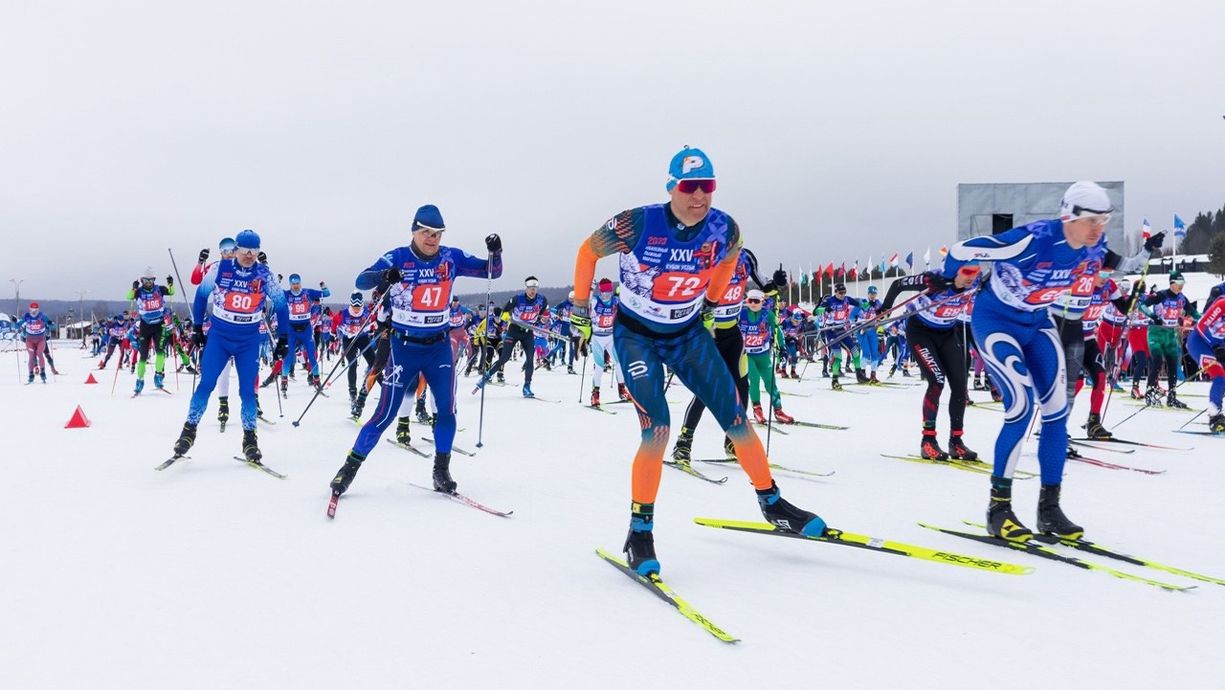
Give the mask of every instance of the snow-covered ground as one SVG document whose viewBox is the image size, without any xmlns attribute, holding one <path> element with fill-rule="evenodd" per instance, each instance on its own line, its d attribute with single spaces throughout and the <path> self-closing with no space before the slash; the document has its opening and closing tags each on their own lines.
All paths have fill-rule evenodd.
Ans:
<svg viewBox="0 0 1225 690">
<path fill-rule="evenodd" d="M 310 397 L 300 375 L 279 418 L 274 397 L 265 393 L 264 410 L 279 424 L 260 429 L 267 464 L 290 474 L 281 482 L 234 461 L 242 434 L 236 420 L 219 435 L 212 405 L 190 460 L 159 473 L 151 469 L 168 455 L 184 416 L 192 378 L 170 374 L 171 397 L 153 392 L 131 400 L 132 376 L 102 371 L 99 385 L 81 384 L 97 360 L 64 348 L 56 356 L 62 374 L 52 384 L 24 386 L 24 369 L 0 369 L 6 494 L 0 508 L 0 685 L 6 688 L 517 688 L 624 687 L 739 688 L 764 686 L 850 688 L 1218 687 L 1225 665 L 1219 652 L 1225 587 L 1209 584 L 1178 594 L 924 530 L 918 520 L 956 528 L 983 515 L 988 489 L 986 476 L 879 457 L 918 449 L 921 387 L 874 389 L 865 395 L 831 392 L 827 380 L 784 381 L 786 409 L 798 419 L 850 425 L 848 432 L 796 428 L 770 439 L 775 463 L 837 473 L 818 482 L 777 473 L 784 495 L 843 529 L 1036 567 L 1028 576 L 1006 576 L 827 545 L 708 529 L 691 523 L 694 516 L 760 520 L 752 490 L 736 466 L 706 466 L 732 479 L 718 487 L 666 468 L 657 508 L 657 546 L 667 581 L 714 622 L 743 640 L 735 647 L 720 643 L 593 555 L 596 546 L 619 551 L 628 522 L 630 462 L 638 440 L 637 418 L 622 404 L 614 417 L 579 407 L 579 376 L 539 371 L 535 391 L 564 403 L 524 401 L 516 386 L 490 388 L 485 405 L 484 450 L 452 461 L 461 492 L 516 513 L 502 520 L 407 485 L 429 482 L 429 462 L 381 442 L 331 520 L 326 519 L 327 485 L 355 437 L 342 382 L 313 406 L 298 429 L 291 426 Z M 1220 487 L 1225 480 L 1225 440 L 1173 433 L 1191 414 L 1147 410 L 1115 430 L 1120 436 L 1195 449 L 1093 454 L 1101 459 L 1168 472 L 1155 476 L 1070 463 L 1063 499 L 1067 512 L 1105 546 L 1225 578 Z M 1001 413 L 967 410 L 967 443 L 989 457 Z M 460 381 L 460 447 L 476 446 L 479 402 Z M 698 432 L 695 456 L 718 455 L 722 436 L 708 417 Z M 1032 521 L 1039 482 L 1017 481 L 1017 513 Z M 1167 582 L 1198 584 L 1180 576 L 1085 556 L 1091 560 Z M 93 421 L 88 430 L 62 428 L 78 403 Z M 1116 395 L 1107 414 L 1109 425 L 1137 409 Z M 1185 401 L 1203 408 L 1206 384 L 1187 384 Z M 678 423 L 686 394 L 674 388 L 672 411 Z M 1082 424 L 1089 401 L 1084 393 L 1072 418 Z M 1036 471 L 1036 460 L 1027 453 L 1020 467 Z"/>
</svg>

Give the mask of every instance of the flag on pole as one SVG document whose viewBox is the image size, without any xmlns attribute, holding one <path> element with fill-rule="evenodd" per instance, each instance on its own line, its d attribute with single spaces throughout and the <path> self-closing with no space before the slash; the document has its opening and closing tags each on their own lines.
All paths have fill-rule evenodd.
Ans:
<svg viewBox="0 0 1225 690">
<path fill-rule="evenodd" d="M 907 255 L 905 260 L 907 268 L 907 273 L 913 271 L 914 263 L 914 257 L 913 252 L 909 252 Z"/>
<path fill-rule="evenodd" d="M 1186 234 L 1186 226 L 1183 220 L 1179 216 L 1178 214 L 1174 214 L 1174 235 L 1178 238 L 1185 238 Z"/>
<path fill-rule="evenodd" d="M 869 280 L 873 279 L 872 278 L 872 272 L 874 264 L 873 263 L 872 256 L 870 255 L 865 265 L 865 271 L 867 272 Z"/>
<path fill-rule="evenodd" d="M 831 261 L 826 268 L 824 272 L 826 274 L 832 279 L 835 273 L 835 269 L 834 265 Z"/>
<path fill-rule="evenodd" d="M 943 258 L 947 256 L 949 250 L 946 246 L 942 246 L 939 251 L 939 255 L 943 261 Z"/>
<path fill-rule="evenodd" d="M 1142 231 L 1142 238 L 1146 240 L 1150 238 L 1151 234 L 1151 226 L 1147 218 L 1143 218 L 1141 229 Z"/>
<path fill-rule="evenodd" d="M 895 251 L 889 259 L 888 264 L 891 267 L 897 267 L 899 260 L 899 254 Z"/>
<path fill-rule="evenodd" d="M 844 261 L 840 267 L 836 270 L 835 277 L 840 279 L 846 275 L 846 265 Z"/>
<path fill-rule="evenodd" d="M 849 279 L 858 279 L 859 273 L 859 263 L 858 259 L 856 259 L 849 275 Z"/>
<path fill-rule="evenodd" d="M 925 267 L 930 269 L 930 246 L 925 250 L 924 257 Z"/>
</svg>

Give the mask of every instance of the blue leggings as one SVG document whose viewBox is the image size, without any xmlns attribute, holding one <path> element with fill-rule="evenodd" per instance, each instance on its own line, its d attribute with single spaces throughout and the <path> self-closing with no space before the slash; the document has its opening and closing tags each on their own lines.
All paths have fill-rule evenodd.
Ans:
<svg viewBox="0 0 1225 690">
<path fill-rule="evenodd" d="M 261 342 L 267 338 L 254 328 L 250 334 L 228 335 L 213 327 L 200 358 L 200 381 L 190 400 L 187 422 L 198 425 L 206 410 L 210 396 L 216 386 L 219 375 L 226 370 L 226 365 L 232 356 L 239 381 L 239 393 L 241 401 L 241 423 L 244 430 L 256 429 L 257 407 L 255 388 L 257 382 Z"/>
<path fill-rule="evenodd" d="M 300 345 L 306 354 L 309 367 L 309 375 L 319 375 L 319 368 L 316 355 L 316 350 L 312 330 L 309 326 L 299 332 L 291 326 L 288 333 L 288 355 L 283 370 L 283 375 L 287 376 L 293 373 L 297 357 L 297 349 Z"/>
<path fill-rule="evenodd" d="M 875 329 L 871 327 L 860 333 L 858 337 L 863 363 L 872 369 L 878 368 L 883 357 L 880 351 L 878 334 Z"/>
<path fill-rule="evenodd" d="M 992 379 L 1001 389 L 1006 416 L 995 445 L 993 476 L 1011 478 L 1020 454 L 1022 443 L 1037 405 L 1041 410 L 1042 427 L 1038 446 L 1041 480 L 1044 485 L 1061 485 L 1067 450 L 1067 429 L 1068 403 L 1064 354 L 1059 334 L 1047 311 L 1021 312 L 1001 304 L 988 291 L 979 296 L 972 318 L 973 333 Z"/>
<path fill-rule="evenodd" d="M 1221 412 L 1225 393 L 1225 376 L 1220 373 L 1221 367 L 1225 367 L 1225 362 L 1217 362 L 1213 349 L 1206 339 L 1196 331 L 1191 331 L 1186 340 L 1186 350 L 1211 379 L 1211 385 L 1209 393 L 1209 401 L 1216 414 Z"/>
<path fill-rule="evenodd" d="M 373 415 L 361 429 L 352 448 L 354 453 L 366 458 L 383 433 L 395 419 L 409 387 L 415 392 L 419 375 L 423 375 L 437 405 L 437 412 L 433 429 L 435 448 L 437 453 L 451 453 L 456 428 L 455 381 L 449 338 L 444 337 L 433 343 L 423 344 L 409 342 L 396 332 L 390 339 L 391 346 L 383 375 L 379 402 Z"/>
</svg>

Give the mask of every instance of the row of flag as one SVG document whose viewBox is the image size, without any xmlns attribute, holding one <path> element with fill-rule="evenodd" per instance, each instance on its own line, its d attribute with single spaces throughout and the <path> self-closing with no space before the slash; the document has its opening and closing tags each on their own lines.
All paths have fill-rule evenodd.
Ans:
<svg viewBox="0 0 1225 690">
<path fill-rule="evenodd" d="M 1173 214 L 1173 233 L 1176 238 L 1181 239 L 1185 239 L 1187 232 L 1187 227 L 1185 223 L 1178 214 Z M 1151 225 L 1147 218 L 1144 218 L 1141 226 L 1143 239 L 1148 239 L 1151 234 Z"/>
</svg>

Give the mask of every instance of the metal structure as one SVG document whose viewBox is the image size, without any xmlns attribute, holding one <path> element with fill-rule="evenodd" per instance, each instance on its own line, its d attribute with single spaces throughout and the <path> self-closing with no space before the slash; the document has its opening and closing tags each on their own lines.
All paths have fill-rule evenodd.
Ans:
<svg viewBox="0 0 1225 690">
<path fill-rule="evenodd" d="M 1042 182 L 1038 183 L 963 183 L 958 185 L 958 213 L 957 240 L 988 234 L 996 234 L 1002 230 L 1040 220 L 1058 217 L 1061 197 L 1071 182 Z M 1124 181 L 1098 181 L 1105 188 L 1114 206 L 1114 212 L 1107 227 L 1107 244 L 1121 254 L 1131 254 L 1138 251 L 1139 239 L 1126 233 Z"/>
</svg>

